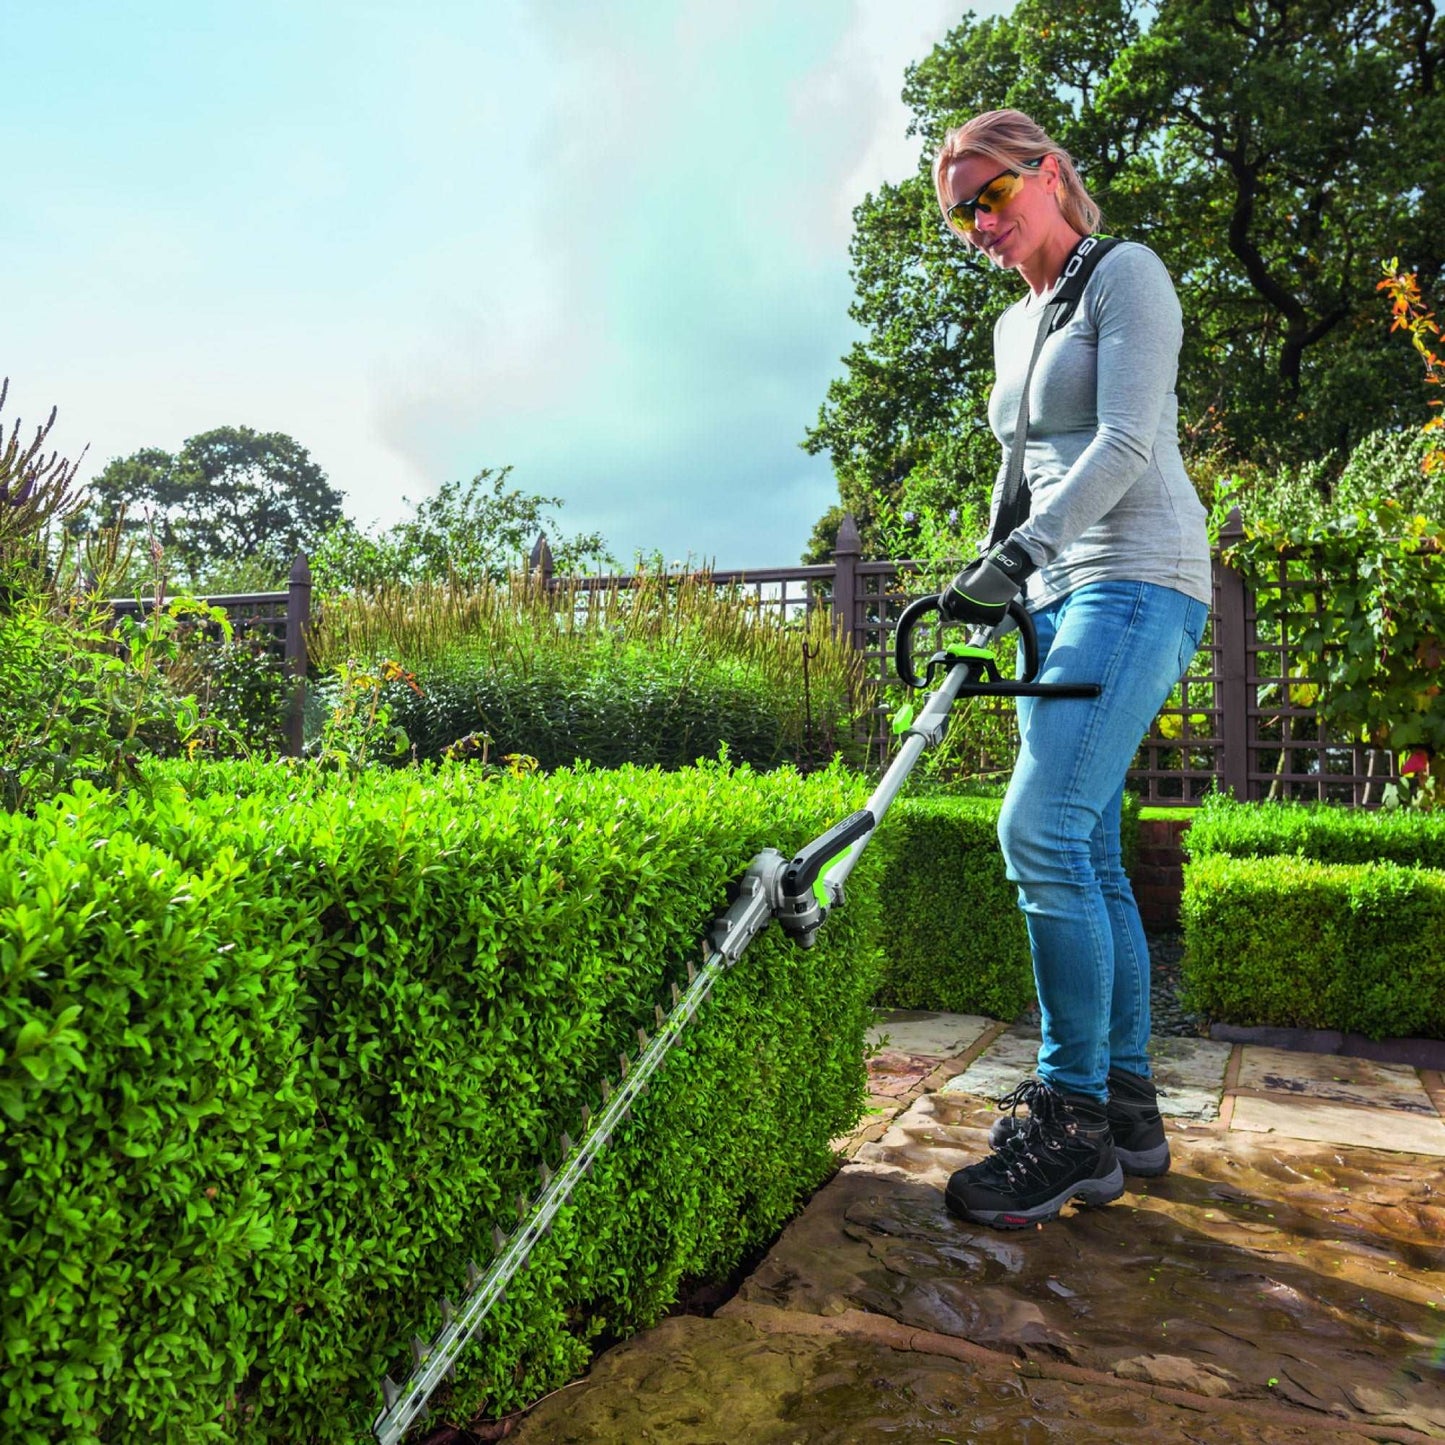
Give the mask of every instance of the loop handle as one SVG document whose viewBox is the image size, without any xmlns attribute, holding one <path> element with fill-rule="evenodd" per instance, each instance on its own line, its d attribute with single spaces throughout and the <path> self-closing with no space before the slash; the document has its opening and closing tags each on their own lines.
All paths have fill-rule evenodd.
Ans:
<svg viewBox="0 0 1445 1445">
<path fill-rule="evenodd" d="M 928 685 L 935 663 L 930 661 L 927 678 L 919 677 L 913 666 L 913 633 L 920 620 L 932 612 L 941 612 L 940 599 L 936 594 L 914 600 L 900 613 L 895 632 L 895 668 L 900 681 L 909 688 L 921 689 Z M 1009 602 L 1006 615 L 1017 626 L 1023 651 L 1023 676 L 1020 680 L 1025 683 L 1032 682 L 1037 673 L 1039 664 L 1036 629 L 1031 618 L 1017 597 Z M 985 642 L 991 640 L 993 634 L 985 634 L 977 640 Z"/>
</svg>

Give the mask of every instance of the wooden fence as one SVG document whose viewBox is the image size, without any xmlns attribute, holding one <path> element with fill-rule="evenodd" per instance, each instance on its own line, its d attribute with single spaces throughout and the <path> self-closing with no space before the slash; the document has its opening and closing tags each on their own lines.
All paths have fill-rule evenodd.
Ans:
<svg viewBox="0 0 1445 1445">
<path fill-rule="evenodd" d="M 272 653 L 282 660 L 291 682 L 285 730 L 287 754 L 299 757 L 303 751 L 305 684 L 308 671 L 307 628 L 312 618 L 312 583 L 308 559 L 300 553 L 293 562 L 287 589 L 282 591 L 208 596 L 207 601 L 226 610 L 236 632 L 268 638 Z M 108 604 L 117 615 L 144 613 L 156 606 L 152 599 L 111 598 Z"/>
<path fill-rule="evenodd" d="M 1257 615 L 1254 595 L 1241 575 L 1216 557 L 1213 568 L 1213 605 L 1202 644 L 1189 675 L 1159 713 L 1130 770 L 1130 786 L 1149 804 L 1193 805 L 1214 788 L 1227 789 L 1240 799 L 1318 799 L 1356 806 L 1376 805 L 1394 766 L 1391 754 L 1330 735 L 1309 703 L 1310 689 L 1291 673 L 1293 621 L 1329 601 L 1325 579 L 1291 580 L 1281 564 L 1278 586 L 1290 602 L 1279 621 L 1265 625 Z M 708 569 L 711 584 L 751 594 L 760 608 L 787 617 L 822 607 L 865 658 L 869 677 L 881 685 L 892 677 L 892 638 L 897 614 L 920 591 L 917 562 L 863 561 L 857 528 L 851 515 L 840 526 L 832 563 L 756 569 Z M 302 747 L 304 684 L 308 666 L 306 629 L 313 616 L 310 568 L 304 555 L 296 557 L 286 591 L 211 597 L 238 625 L 267 632 L 293 683 L 287 726 L 288 751 L 298 756 Z M 549 583 L 557 582 L 546 537 L 538 537 L 529 565 Z M 584 594 L 626 584 L 630 577 L 566 579 Z M 1219 540 L 1224 547 L 1244 535 L 1237 512 L 1232 514 Z M 116 611 L 135 610 L 135 601 L 116 600 Z"/>
<path fill-rule="evenodd" d="M 1280 622 L 1266 625 L 1257 617 L 1254 595 L 1241 575 L 1216 557 L 1213 566 L 1213 604 L 1201 647 L 1189 674 L 1156 719 L 1129 772 L 1130 787 L 1149 805 L 1196 805 L 1211 789 L 1226 789 L 1242 800 L 1277 798 L 1325 800 L 1355 806 L 1378 804 L 1382 786 L 1393 774 L 1393 755 L 1330 735 L 1315 710 L 1300 699 L 1306 692 L 1299 677 L 1293 677 L 1292 625 L 1315 605 L 1328 605 L 1328 590 L 1323 577 L 1304 582 L 1287 578 L 1281 561 L 1280 584 L 1291 602 Z M 880 685 L 892 679 L 893 630 L 898 613 L 917 594 L 917 562 L 863 561 L 857 524 L 847 515 L 838 532 L 832 563 L 761 569 L 710 570 L 712 583 L 751 593 L 759 607 L 785 614 L 828 606 L 835 624 L 865 657 L 869 677 Z M 537 540 L 529 565 L 552 581 L 552 558 L 544 537 Z M 1220 535 L 1221 549 L 1243 537 L 1242 522 L 1236 509 Z M 610 587 L 627 578 L 576 579 L 583 589 Z"/>
</svg>

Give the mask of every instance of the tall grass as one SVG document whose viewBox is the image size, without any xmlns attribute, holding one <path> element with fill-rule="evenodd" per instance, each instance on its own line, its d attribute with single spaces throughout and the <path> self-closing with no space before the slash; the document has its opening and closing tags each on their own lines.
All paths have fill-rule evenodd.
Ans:
<svg viewBox="0 0 1445 1445">
<path fill-rule="evenodd" d="M 432 755 L 463 731 L 486 730 L 499 750 L 525 751 L 547 762 L 570 762 L 572 753 L 602 763 L 688 761 L 739 729 L 749 736 L 742 753 L 755 763 L 825 760 L 835 750 L 851 751 L 855 721 L 868 713 L 874 700 L 859 655 L 834 629 L 825 609 L 789 618 L 745 589 L 715 585 L 707 574 L 644 573 L 587 588 L 574 578 L 546 587 L 537 575 L 517 572 L 505 584 L 441 582 L 389 586 L 326 600 L 310 634 L 310 654 L 321 669 L 391 659 L 415 674 L 432 705 L 396 698 L 421 755 Z"/>
</svg>

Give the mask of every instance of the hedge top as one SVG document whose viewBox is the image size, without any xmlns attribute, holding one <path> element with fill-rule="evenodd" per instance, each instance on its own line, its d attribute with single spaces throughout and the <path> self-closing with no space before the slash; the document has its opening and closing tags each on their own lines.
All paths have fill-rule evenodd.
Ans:
<svg viewBox="0 0 1445 1445">
<path fill-rule="evenodd" d="M 1220 796 L 1206 799 L 1182 843 L 1192 859 L 1219 854 L 1235 857 L 1290 855 L 1325 863 L 1365 863 L 1386 861 L 1412 866 L 1445 869 L 1445 813 L 1427 813 L 1410 810 L 1368 811 L 1321 804 L 1279 803 L 1241 803 Z"/>
</svg>

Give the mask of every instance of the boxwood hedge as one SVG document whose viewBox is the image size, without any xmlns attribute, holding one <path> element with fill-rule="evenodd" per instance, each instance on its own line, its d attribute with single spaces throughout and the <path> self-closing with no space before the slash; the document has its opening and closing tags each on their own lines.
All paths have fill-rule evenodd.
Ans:
<svg viewBox="0 0 1445 1445">
<path fill-rule="evenodd" d="M 461 1290 L 468 1258 L 486 1259 L 491 1227 L 513 1223 L 513 1200 L 579 1113 L 691 956 L 732 881 L 761 846 L 792 847 L 858 806 L 858 785 L 843 773 L 754 775 L 717 764 L 677 773 L 576 771 L 497 780 L 458 768 L 372 776 L 342 787 L 271 764 L 162 768 L 152 798 L 84 789 L 0 824 L 0 1239 L 8 1269 L 0 1301 L 0 1437 L 15 1442 L 339 1441 L 365 1438 L 382 1373 L 405 1374 L 409 1333 L 435 1327 L 438 1297 Z M 453 1419 L 521 1403 L 575 1375 L 595 1342 L 651 1324 L 689 1276 L 721 1276 L 776 1229 L 835 1163 L 829 1141 L 856 1120 L 864 1097 L 863 1038 L 876 979 L 876 877 L 866 853 L 847 902 L 807 953 L 770 929 L 728 976 L 466 1358 L 445 1407 Z"/>
<path fill-rule="evenodd" d="M 1328 864 L 1292 857 L 1237 858 L 1216 854 L 1195 860 L 1186 867 L 1182 913 L 1185 941 L 1183 984 L 1185 1006 L 1209 1019 L 1237 1024 L 1345 1030 L 1375 1038 L 1410 1035 L 1445 1039 L 1445 962 L 1439 943 L 1445 936 L 1445 872 L 1390 863 Z"/>
<path fill-rule="evenodd" d="M 1317 804 L 1246 804 L 1211 797 L 1183 840 L 1188 856 L 1182 910 L 1185 947 L 1183 982 L 1187 1005 L 1209 1019 L 1243 1025 L 1297 1026 L 1352 1031 L 1378 1037 L 1410 1035 L 1445 1038 L 1445 961 L 1438 944 L 1445 931 L 1445 814 L 1404 811 L 1379 812 Z"/>
<path fill-rule="evenodd" d="M 877 1001 L 887 1007 L 969 1013 L 1012 1020 L 1029 1008 L 1035 1000 L 1030 948 L 1014 885 L 1008 881 L 996 833 L 1002 789 L 898 799 L 877 837 L 885 861 L 881 896 L 885 969 Z M 1120 835 L 1127 869 L 1137 854 L 1139 806 L 1133 795 L 1125 795 Z"/>
<path fill-rule="evenodd" d="M 1001 799 L 991 797 L 938 795 L 895 802 L 878 833 L 878 846 L 885 859 L 881 887 L 885 967 L 877 1002 L 888 1007 L 978 1014 L 1011 1020 L 1027 1009 L 1034 996 L 1029 944 L 1014 885 L 1006 878 L 996 832 Z"/>
<path fill-rule="evenodd" d="M 1211 795 L 1199 809 L 1184 839 L 1185 852 L 1193 859 L 1218 854 L 1238 858 L 1291 855 L 1320 862 L 1357 864 L 1390 861 L 1404 865 L 1445 869 L 1445 812 L 1350 809 L 1327 804 L 1279 803 L 1240 803 L 1223 796 Z"/>
</svg>

